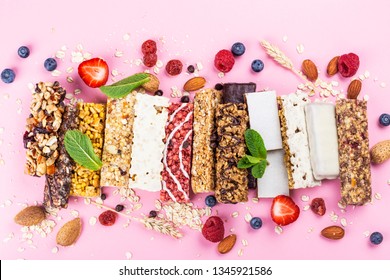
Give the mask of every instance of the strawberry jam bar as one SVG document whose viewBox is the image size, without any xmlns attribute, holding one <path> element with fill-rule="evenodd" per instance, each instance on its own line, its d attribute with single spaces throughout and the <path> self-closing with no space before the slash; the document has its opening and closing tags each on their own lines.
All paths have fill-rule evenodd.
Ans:
<svg viewBox="0 0 390 280">
<path fill-rule="evenodd" d="M 160 193 L 161 201 L 172 201 L 182 203 L 189 202 L 190 175 L 193 120 L 193 104 L 187 103 L 183 103 L 181 104 L 171 104 L 168 109 L 168 121 L 165 130 L 166 134 L 165 141 L 165 146 L 163 158 L 164 169 L 162 173 L 162 189 Z"/>
</svg>

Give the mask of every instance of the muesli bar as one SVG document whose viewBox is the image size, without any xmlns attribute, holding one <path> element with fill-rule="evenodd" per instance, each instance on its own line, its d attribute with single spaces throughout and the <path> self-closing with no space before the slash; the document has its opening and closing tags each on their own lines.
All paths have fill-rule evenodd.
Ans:
<svg viewBox="0 0 390 280">
<path fill-rule="evenodd" d="M 215 149 L 217 145 L 216 141 L 217 139 L 215 123 L 215 113 L 217 105 L 221 102 L 222 92 L 212 89 L 205 89 L 196 93 L 194 100 L 194 106 L 193 137 L 191 177 L 191 186 L 194 193 L 212 192 L 215 187 Z"/>
<path fill-rule="evenodd" d="M 79 122 L 79 130 L 90 138 L 96 155 L 101 158 L 102 154 L 104 135 L 105 112 L 106 104 L 86 103 L 78 103 L 77 105 Z M 100 170 L 96 171 L 92 171 L 86 168 L 76 164 L 72 177 L 72 181 L 70 195 L 74 196 L 89 197 L 95 197 L 100 195 Z"/>
<path fill-rule="evenodd" d="M 102 160 L 103 165 L 101 169 L 101 179 L 100 184 L 101 186 L 122 187 L 128 187 L 129 181 L 129 174 L 128 174 L 130 167 L 132 147 L 134 114 L 135 94 L 131 93 L 123 98 L 118 99 L 108 98 L 107 102 L 106 117 L 104 142 Z"/>
<path fill-rule="evenodd" d="M 165 146 L 163 158 L 164 169 L 162 173 L 162 189 L 160 193 L 160 197 L 161 201 L 172 201 L 182 203 L 189 202 L 190 177 L 191 165 L 192 138 L 193 128 L 193 104 L 189 103 L 184 103 L 180 104 L 171 104 L 168 109 L 168 121 L 165 128 L 166 135 L 165 140 Z"/>
<path fill-rule="evenodd" d="M 66 105 L 62 123 L 58 132 L 58 146 L 59 156 L 55 164 L 55 173 L 51 175 L 46 174 L 46 178 L 44 190 L 44 203 L 45 207 L 54 208 L 67 208 L 69 194 L 70 190 L 72 173 L 75 166 L 75 163 L 66 151 L 64 144 L 64 139 L 66 131 L 76 129 L 78 129 L 77 107 Z"/>
<path fill-rule="evenodd" d="M 370 157 L 369 146 L 367 112 L 367 101 L 351 99 L 341 99 L 336 102 L 336 115 L 338 138 L 341 188 L 341 196 L 343 201 L 349 205 L 363 205 L 371 201 L 372 192 L 371 185 Z"/>
<path fill-rule="evenodd" d="M 62 115 L 64 111 L 64 105 L 63 101 L 65 97 L 66 92 L 57 81 L 53 83 L 49 82 L 40 82 L 36 84 L 35 92 L 32 95 L 32 101 L 30 107 L 30 115 L 27 119 L 26 131 L 23 137 L 24 146 L 27 150 L 26 155 L 25 173 L 29 175 L 41 177 L 46 174 L 53 175 L 55 171 L 55 162 L 58 157 L 58 136 L 57 131 L 59 130 L 62 120 Z"/>
</svg>

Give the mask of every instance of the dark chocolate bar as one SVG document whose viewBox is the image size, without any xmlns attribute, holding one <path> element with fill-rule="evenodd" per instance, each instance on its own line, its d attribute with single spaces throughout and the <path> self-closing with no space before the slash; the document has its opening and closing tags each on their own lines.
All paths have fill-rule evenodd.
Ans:
<svg viewBox="0 0 390 280">
<path fill-rule="evenodd" d="M 244 94 L 245 93 L 255 92 L 256 90 L 256 84 L 254 83 L 225 83 L 223 86 L 223 92 L 222 103 L 245 103 Z"/>
</svg>

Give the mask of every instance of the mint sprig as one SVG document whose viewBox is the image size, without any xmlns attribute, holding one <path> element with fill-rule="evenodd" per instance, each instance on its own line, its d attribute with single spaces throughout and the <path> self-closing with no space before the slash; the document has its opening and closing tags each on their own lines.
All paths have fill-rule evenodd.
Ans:
<svg viewBox="0 0 390 280">
<path fill-rule="evenodd" d="M 113 84 L 106 86 L 101 86 L 100 89 L 103 93 L 109 97 L 114 98 L 121 98 L 126 96 L 130 93 L 135 89 L 139 87 L 145 83 L 150 81 L 150 76 L 146 73 L 138 73 L 123 79 Z"/>
<path fill-rule="evenodd" d="M 250 153 L 250 155 L 247 154 L 238 161 L 237 167 L 241 169 L 246 169 L 251 168 L 251 174 L 256 178 L 262 178 L 264 174 L 266 168 L 268 164 L 267 159 L 267 151 L 262 138 L 260 134 L 256 131 L 252 129 L 247 129 L 245 132 L 245 141 L 248 149 Z"/>
</svg>

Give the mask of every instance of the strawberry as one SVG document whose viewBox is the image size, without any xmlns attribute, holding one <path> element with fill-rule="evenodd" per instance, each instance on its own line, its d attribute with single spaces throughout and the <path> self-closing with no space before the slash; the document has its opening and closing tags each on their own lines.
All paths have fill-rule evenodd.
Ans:
<svg viewBox="0 0 390 280">
<path fill-rule="evenodd" d="M 78 70 L 79 75 L 86 85 L 93 88 L 99 87 L 105 85 L 108 79 L 109 71 L 108 66 L 106 62 L 100 58 L 92 58 L 92 59 L 84 61 L 79 65 Z"/>
<path fill-rule="evenodd" d="M 289 196 L 281 195 L 279 195 L 273 199 L 273 202 L 271 208 L 271 216 L 273 221 L 277 224 L 281 226 L 284 226 L 289 224 L 292 223 L 298 219 L 300 213 L 300 209 L 295 203 Z"/>
</svg>

